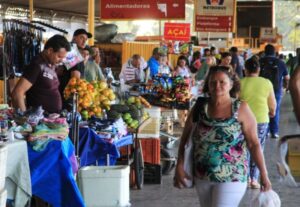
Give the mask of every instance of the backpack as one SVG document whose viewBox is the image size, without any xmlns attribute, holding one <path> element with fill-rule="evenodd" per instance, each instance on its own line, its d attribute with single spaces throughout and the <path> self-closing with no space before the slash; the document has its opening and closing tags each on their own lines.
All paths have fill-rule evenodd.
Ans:
<svg viewBox="0 0 300 207">
<path fill-rule="evenodd" d="M 280 79 L 278 63 L 280 61 L 277 59 L 272 59 L 266 58 L 261 61 L 260 66 L 261 70 L 260 71 L 260 76 L 270 80 L 272 82 L 273 88 L 276 91 L 278 91 L 280 86 Z"/>
</svg>

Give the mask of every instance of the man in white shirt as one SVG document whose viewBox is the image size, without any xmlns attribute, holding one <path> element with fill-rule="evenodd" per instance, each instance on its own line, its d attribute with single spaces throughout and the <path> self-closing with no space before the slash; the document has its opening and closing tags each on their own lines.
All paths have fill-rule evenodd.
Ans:
<svg viewBox="0 0 300 207">
<path fill-rule="evenodd" d="M 120 75 L 119 76 L 120 80 L 123 79 L 125 83 L 137 83 L 145 81 L 145 69 L 147 69 L 147 64 L 141 56 L 137 54 L 135 54 L 124 64 L 123 64 Z"/>
</svg>

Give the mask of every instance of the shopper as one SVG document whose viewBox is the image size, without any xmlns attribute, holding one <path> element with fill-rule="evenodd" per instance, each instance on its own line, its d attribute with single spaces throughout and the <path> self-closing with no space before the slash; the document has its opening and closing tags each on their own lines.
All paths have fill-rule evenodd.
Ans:
<svg viewBox="0 0 300 207">
<path fill-rule="evenodd" d="M 59 88 L 62 95 L 63 95 L 63 92 L 69 81 L 72 77 L 81 78 L 85 77 L 84 76 L 84 63 L 83 61 L 78 63 L 75 66 L 69 69 L 68 69 L 65 67 L 59 67 L 59 70 L 58 68 L 57 73 L 59 78 L 60 84 Z M 76 44 L 79 50 L 84 49 L 86 45 L 87 40 L 90 38 L 92 38 L 92 34 L 87 32 L 85 29 L 78 29 L 73 33 L 73 37 L 72 44 Z M 68 103 L 64 102 L 64 108 L 68 107 Z"/>
<path fill-rule="evenodd" d="M 105 80 L 104 76 L 100 67 L 100 63 L 101 59 L 100 55 L 99 50 L 96 46 L 90 47 L 87 46 L 86 49 L 87 49 L 89 53 L 89 57 L 87 61 L 85 62 L 84 75 L 84 79 L 88 81 L 89 82 L 103 80 Z"/>
<path fill-rule="evenodd" d="M 204 92 L 210 97 L 208 98 L 198 99 L 189 116 L 185 125 L 181 139 L 178 155 L 178 159 L 174 181 L 175 186 L 179 188 L 186 186 L 185 179 L 189 179 L 184 170 L 183 166 L 185 146 L 190 135 L 192 139 L 194 148 L 193 158 L 194 174 L 194 181 L 199 198 L 202 207 L 214 207 L 218 206 L 227 207 L 238 207 L 239 204 L 246 190 L 247 182 L 247 145 L 261 173 L 262 190 L 267 191 L 271 189 L 271 184 L 269 180 L 263 156 L 257 136 L 257 127 L 255 118 L 247 103 L 235 99 L 230 96 L 230 91 L 238 89 L 238 84 L 226 67 L 215 66 L 211 68 L 205 82 Z M 194 134 L 190 134 L 193 130 Z M 195 130 L 192 129 L 196 126 Z"/>
<path fill-rule="evenodd" d="M 141 56 L 137 54 L 134 54 L 127 62 L 123 64 L 120 75 L 119 76 L 120 80 L 124 80 L 124 83 L 128 84 L 133 83 L 137 83 L 145 81 L 146 75 L 147 64 Z"/>
<path fill-rule="evenodd" d="M 156 75 L 158 74 L 159 66 L 160 65 L 159 62 L 159 48 L 154 48 L 152 52 L 152 56 L 151 57 L 148 61 L 148 65 L 150 70 L 150 76 L 151 78 Z"/>
<path fill-rule="evenodd" d="M 272 69 L 272 76 L 270 76 L 270 79 L 273 85 L 276 101 L 276 113 L 274 117 L 270 119 L 269 128 L 269 132 L 271 133 L 271 137 L 277 139 L 275 138 L 279 138 L 279 129 L 280 107 L 283 94 L 283 88 L 287 88 L 289 79 L 290 78 L 288 72 L 287 68 L 284 62 L 281 60 L 275 57 L 275 48 L 273 45 L 269 44 L 265 46 L 265 57 L 261 58 L 260 61 L 261 71 L 267 70 L 268 68 Z M 272 77 L 276 77 L 275 80 L 271 80 Z"/>
<path fill-rule="evenodd" d="M 245 65 L 246 69 L 245 71 L 246 77 L 241 80 L 241 86 L 240 99 L 247 102 L 255 117 L 257 122 L 257 134 L 262 150 L 264 150 L 265 140 L 266 140 L 269 126 L 269 117 L 274 117 L 276 108 L 276 102 L 275 95 L 273 89 L 272 83 L 267 79 L 259 77 L 260 70 L 259 61 L 257 56 L 253 56 L 246 61 Z M 248 158 L 249 163 L 248 182 L 248 187 L 255 189 L 259 189 L 260 185 L 258 181 L 259 171 L 253 159 L 250 155 Z"/>
<path fill-rule="evenodd" d="M 228 68 L 231 73 L 233 73 L 233 69 L 231 63 L 230 65 L 232 58 L 232 57 L 230 53 L 228 52 L 224 52 L 222 53 L 221 54 L 221 60 L 219 66 L 224 66 Z"/>
<path fill-rule="evenodd" d="M 289 88 L 293 103 L 294 109 L 295 114 L 299 124 L 300 125 L 300 89 L 300 54 L 298 54 L 298 65 L 295 69 L 291 77 L 291 79 L 290 83 Z"/>
<path fill-rule="evenodd" d="M 190 75 L 190 71 L 188 65 L 188 60 L 186 56 L 182 55 L 180 57 L 179 55 L 177 62 L 177 66 L 175 67 L 173 75 L 175 76 L 179 76 L 188 78 L 192 75 Z"/>
<path fill-rule="evenodd" d="M 231 57 L 232 57 L 230 65 L 231 63 L 233 70 L 239 77 L 240 78 L 244 77 L 243 76 L 243 65 L 240 61 L 238 52 L 238 48 L 236 47 L 231 47 L 230 49 Z"/>
<path fill-rule="evenodd" d="M 28 67 L 24 71 L 23 75 L 14 89 L 12 95 L 12 100 L 14 108 L 24 111 L 30 106 L 35 107 L 41 106 L 46 111 L 50 113 L 55 113 L 59 112 L 62 108 L 62 103 L 61 96 L 59 92 L 59 81 L 55 69 L 56 65 L 62 62 L 66 55 L 68 50 L 70 52 L 70 45 L 66 38 L 60 35 L 53 35 L 46 43 L 43 51 L 35 57 L 32 60 Z M 26 103 L 25 100 L 25 94 L 26 96 Z"/>
</svg>

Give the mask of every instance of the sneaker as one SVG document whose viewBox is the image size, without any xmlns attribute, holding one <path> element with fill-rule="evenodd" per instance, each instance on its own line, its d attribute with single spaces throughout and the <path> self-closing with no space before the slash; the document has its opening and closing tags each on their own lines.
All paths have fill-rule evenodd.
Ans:
<svg viewBox="0 0 300 207">
<path fill-rule="evenodd" d="M 276 139 L 280 138 L 278 137 L 280 136 L 276 133 L 272 133 L 271 136 L 271 138 Z"/>
</svg>

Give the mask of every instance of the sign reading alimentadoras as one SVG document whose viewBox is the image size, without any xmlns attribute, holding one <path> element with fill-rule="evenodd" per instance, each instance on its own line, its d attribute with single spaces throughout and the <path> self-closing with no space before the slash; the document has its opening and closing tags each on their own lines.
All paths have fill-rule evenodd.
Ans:
<svg viewBox="0 0 300 207">
<path fill-rule="evenodd" d="M 150 19 L 185 19 L 185 0 L 100 0 L 100 18 L 103 20 L 129 20 Z"/>
<path fill-rule="evenodd" d="M 204 32 L 233 32 L 234 27 L 235 9 L 236 4 L 235 0 L 195 0 L 195 31 Z"/>
</svg>

